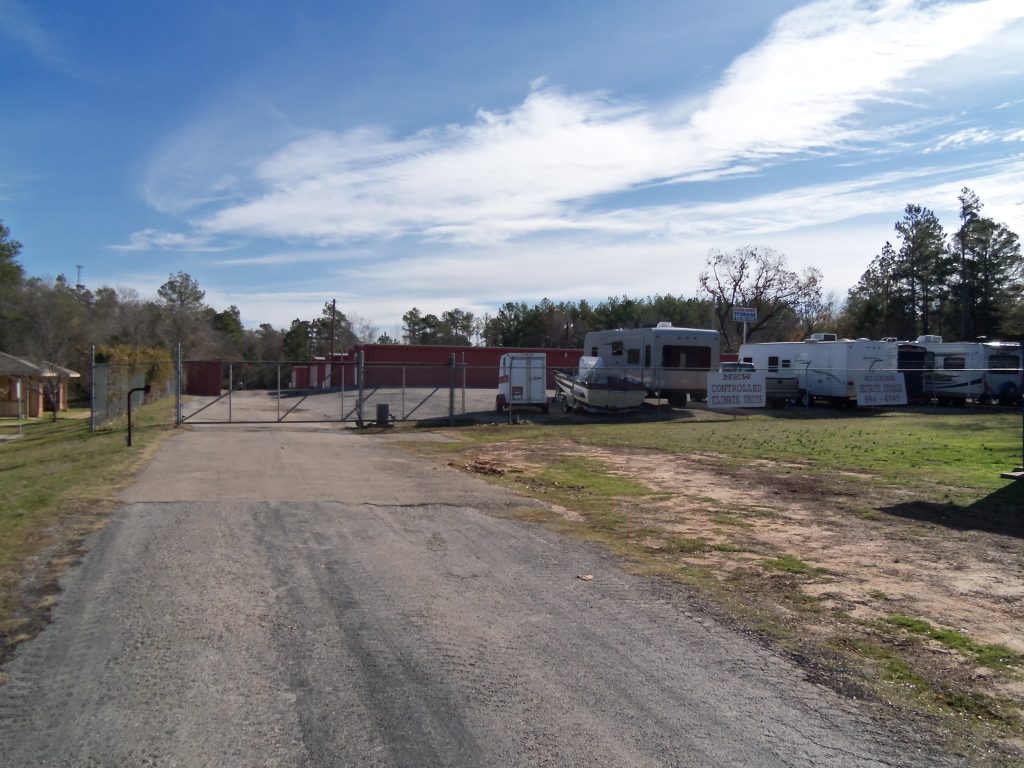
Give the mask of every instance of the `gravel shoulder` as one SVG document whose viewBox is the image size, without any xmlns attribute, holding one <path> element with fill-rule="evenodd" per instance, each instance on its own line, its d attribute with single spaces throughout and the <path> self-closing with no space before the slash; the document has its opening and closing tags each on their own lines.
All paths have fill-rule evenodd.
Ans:
<svg viewBox="0 0 1024 768">
<path fill-rule="evenodd" d="M 792 663 L 709 619 L 676 586 L 631 575 L 600 549 L 507 515 L 537 502 L 395 449 L 384 439 L 321 427 L 219 428 L 187 430 L 169 441 L 130 489 L 108 527 L 89 541 L 89 554 L 64 580 L 64 595 L 46 632 L 19 647 L 0 693 L 0 765 L 63 765 L 288 766 L 297 765 L 878 766 L 955 765 L 925 744 L 871 719 L 857 704 L 805 679 Z"/>
</svg>

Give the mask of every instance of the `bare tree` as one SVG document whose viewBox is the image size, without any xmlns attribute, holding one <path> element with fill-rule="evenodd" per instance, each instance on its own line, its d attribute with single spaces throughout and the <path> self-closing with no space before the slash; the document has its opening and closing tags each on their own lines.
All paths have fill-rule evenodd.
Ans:
<svg viewBox="0 0 1024 768">
<path fill-rule="evenodd" d="M 780 313 L 788 311 L 800 317 L 816 314 L 821 304 L 821 272 L 816 268 L 808 268 L 799 274 L 789 269 L 784 256 L 770 248 L 745 246 L 728 253 L 713 251 L 709 254 L 705 270 L 698 276 L 701 290 L 715 306 L 715 315 L 727 349 L 737 350 L 742 333 L 742 324 L 732 320 L 733 307 L 751 307 L 757 309 L 757 321 L 748 328 L 748 337 L 770 326 Z"/>
</svg>

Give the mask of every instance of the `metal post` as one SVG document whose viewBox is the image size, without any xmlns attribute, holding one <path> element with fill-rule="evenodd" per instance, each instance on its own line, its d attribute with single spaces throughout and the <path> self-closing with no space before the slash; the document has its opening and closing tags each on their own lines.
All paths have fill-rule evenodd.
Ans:
<svg viewBox="0 0 1024 768">
<path fill-rule="evenodd" d="M 90 358 L 90 432 L 96 432 L 96 396 L 95 373 L 95 345 L 92 344 Z"/>
<path fill-rule="evenodd" d="M 357 423 L 358 427 L 363 428 L 364 387 L 365 381 L 365 360 L 364 353 L 361 349 L 357 354 L 357 363 L 358 367 L 357 371 L 358 381 Z"/>
<path fill-rule="evenodd" d="M 401 405 L 402 419 L 404 422 L 406 415 L 406 405 L 405 401 L 406 391 L 406 367 L 404 364 L 401 369 L 402 373 Z"/>
<path fill-rule="evenodd" d="M 182 377 L 181 343 L 178 342 L 176 350 L 176 400 L 175 404 L 176 416 L 176 426 L 182 423 Z"/>
<path fill-rule="evenodd" d="M 462 395 L 461 412 L 464 416 L 466 412 L 466 399 L 467 377 L 466 365 L 465 352 L 462 352 L 462 359 L 461 363 L 462 369 Z"/>
<path fill-rule="evenodd" d="M 276 397 L 277 417 L 277 421 L 280 422 L 281 418 L 281 364 L 277 363 L 277 386 Z"/>
<path fill-rule="evenodd" d="M 229 416 L 228 423 L 232 423 L 233 417 L 232 393 L 233 391 L 233 364 L 229 363 L 229 379 L 228 384 L 229 388 L 228 395 L 228 400 Z"/>
<path fill-rule="evenodd" d="M 456 383 L 456 357 L 455 353 L 450 353 L 448 365 L 450 370 L 449 383 L 449 412 L 448 423 L 449 427 L 454 427 L 454 399 Z"/>
<path fill-rule="evenodd" d="M 127 403 L 127 418 L 128 422 L 127 435 L 127 446 L 131 448 L 132 444 L 133 418 L 132 413 L 132 395 L 137 392 L 149 393 L 151 385 L 147 384 L 144 386 L 131 389 L 128 394 Z"/>
<path fill-rule="evenodd" d="M 344 423 L 345 417 L 345 401 L 346 377 L 345 366 L 342 362 L 341 390 L 340 395 L 340 421 Z"/>
</svg>

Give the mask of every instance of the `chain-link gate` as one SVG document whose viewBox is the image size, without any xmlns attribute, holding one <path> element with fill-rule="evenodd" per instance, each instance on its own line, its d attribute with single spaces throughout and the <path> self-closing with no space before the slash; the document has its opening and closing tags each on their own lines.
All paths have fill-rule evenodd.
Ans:
<svg viewBox="0 0 1024 768">
<path fill-rule="evenodd" d="M 467 387 L 467 366 L 451 355 L 447 364 L 366 364 L 358 352 L 353 360 L 298 362 L 259 362 L 181 361 L 178 365 L 177 423 L 205 424 L 312 423 L 355 423 L 433 420 L 453 422 L 456 417 L 467 414 L 494 411 L 495 391 L 492 387 Z"/>
</svg>

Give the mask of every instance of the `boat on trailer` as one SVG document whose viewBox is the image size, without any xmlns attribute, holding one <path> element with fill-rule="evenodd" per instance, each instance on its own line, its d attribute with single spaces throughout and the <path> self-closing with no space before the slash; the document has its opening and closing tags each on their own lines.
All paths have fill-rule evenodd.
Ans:
<svg viewBox="0 0 1024 768">
<path fill-rule="evenodd" d="M 626 376 L 624 371 L 605 367 L 600 357 L 581 357 L 578 371 L 554 369 L 552 373 L 557 391 L 556 396 L 564 413 L 575 411 L 596 412 L 623 412 L 639 407 L 647 395 L 647 386 L 643 382 Z"/>
</svg>

